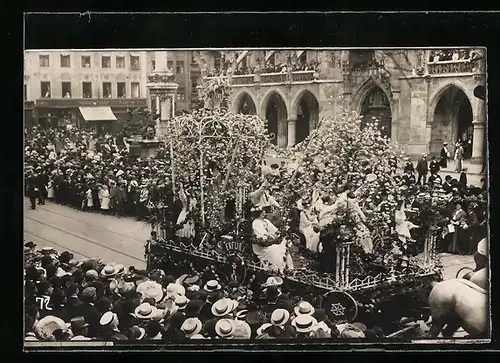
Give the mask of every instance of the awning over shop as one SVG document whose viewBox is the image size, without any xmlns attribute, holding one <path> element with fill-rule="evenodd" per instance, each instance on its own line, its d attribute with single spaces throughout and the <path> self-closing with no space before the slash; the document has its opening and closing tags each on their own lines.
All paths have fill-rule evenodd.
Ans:
<svg viewBox="0 0 500 363">
<path fill-rule="evenodd" d="M 115 116 L 110 107 L 78 107 L 83 117 L 87 121 L 113 121 L 117 120 L 116 116 Z"/>
</svg>

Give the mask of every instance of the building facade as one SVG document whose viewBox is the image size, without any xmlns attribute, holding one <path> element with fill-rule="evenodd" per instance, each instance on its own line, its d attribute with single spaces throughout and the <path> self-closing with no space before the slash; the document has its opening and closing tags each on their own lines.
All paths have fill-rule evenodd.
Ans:
<svg viewBox="0 0 500 363">
<path fill-rule="evenodd" d="M 465 146 L 466 157 L 481 162 L 486 148 L 485 134 L 486 110 L 485 101 L 474 96 L 475 89 L 486 86 L 486 62 L 484 49 L 441 49 L 379 50 L 361 49 L 363 50 L 303 51 L 267 51 L 263 50 L 235 51 L 200 51 L 194 55 L 205 77 L 222 74 L 229 78 L 232 85 L 231 111 L 255 114 L 267 121 L 269 132 L 275 135 L 274 142 L 281 147 L 290 147 L 305 139 L 316 126 L 323 116 L 334 116 L 342 110 L 353 110 L 362 116 L 364 122 L 377 118 L 382 132 L 396 142 L 406 154 L 417 157 L 423 153 L 438 154 L 445 141 L 452 147 L 459 139 Z"/>
<path fill-rule="evenodd" d="M 34 105 L 34 116 L 35 122 L 43 126 L 49 126 L 64 122 L 79 124 L 85 122 L 78 111 L 80 107 L 109 107 L 118 118 L 124 115 L 128 109 L 145 106 L 147 102 L 146 78 L 147 72 L 146 52 L 129 50 L 109 51 L 35 51 L 27 50 L 24 54 L 24 89 L 25 101 Z"/>
</svg>

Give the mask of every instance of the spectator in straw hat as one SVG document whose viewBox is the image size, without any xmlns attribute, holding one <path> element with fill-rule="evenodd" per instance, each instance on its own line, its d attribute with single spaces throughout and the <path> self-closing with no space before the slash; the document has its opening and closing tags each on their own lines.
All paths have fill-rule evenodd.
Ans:
<svg viewBox="0 0 500 363">
<path fill-rule="evenodd" d="M 300 340 L 309 338 L 310 334 L 313 330 L 313 328 L 317 323 L 316 319 L 311 316 L 313 315 L 307 314 L 299 314 L 293 319 L 291 324 L 296 330 L 297 334 L 296 338 Z"/>
<path fill-rule="evenodd" d="M 203 289 L 209 293 L 221 290 L 222 286 L 220 284 L 217 280 L 210 280 L 204 285 Z"/>
<path fill-rule="evenodd" d="M 111 264 L 107 264 L 101 271 L 101 276 L 107 278 L 112 278 L 116 275 L 116 271 L 115 266 Z"/>
<path fill-rule="evenodd" d="M 306 315 L 310 315 L 314 314 L 315 310 L 315 309 L 309 302 L 305 301 L 301 301 L 298 305 L 294 307 L 294 312 L 296 316 L 306 314 Z"/>
<path fill-rule="evenodd" d="M 155 316 L 157 312 L 157 308 L 153 306 L 148 303 L 143 303 L 137 307 L 134 311 L 136 318 L 143 320 L 149 320 Z"/>
<path fill-rule="evenodd" d="M 105 340 L 110 338 L 113 335 L 121 332 L 118 328 L 119 324 L 119 320 L 117 314 L 109 311 L 102 315 L 99 321 L 100 326 L 99 333 L 99 337 Z"/>
<path fill-rule="evenodd" d="M 183 323 L 180 328 L 180 330 L 184 332 L 186 338 L 191 338 L 193 334 L 194 335 L 200 333 L 202 329 L 202 322 L 197 318 L 187 318 Z"/>
<path fill-rule="evenodd" d="M 290 318 L 290 314 L 287 310 L 283 309 L 275 309 L 271 315 L 270 319 L 270 323 L 275 326 L 281 327 L 282 328 L 289 322 Z"/>
<path fill-rule="evenodd" d="M 235 331 L 236 331 L 236 326 L 234 320 L 225 318 L 217 321 L 215 325 L 215 331 L 217 335 L 218 338 L 223 339 L 233 339 Z"/>
<path fill-rule="evenodd" d="M 153 281 L 145 281 L 137 286 L 136 291 L 137 293 L 141 294 L 143 300 L 148 298 L 152 298 L 155 302 L 159 302 L 163 299 L 164 295 L 163 290 L 161 285 Z"/>
<path fill-rule="evenodd" d="M 235 301 L 228 298 L 222 298 L 212 305 L 211 310 L 212 314 L 217 317 L 225 317 L 231 314 L 236 308 L 238 306 L 238 302 Z"/>
<path fill-rule="evenodd" d="M 177 296 L 174 300 L 175 305 L 178 307 L 178 311 L 183 312 L 184 312 L 185 309 L 189 301 L 185 296 L 181 295 L 179 296 Z"/>
</svg>

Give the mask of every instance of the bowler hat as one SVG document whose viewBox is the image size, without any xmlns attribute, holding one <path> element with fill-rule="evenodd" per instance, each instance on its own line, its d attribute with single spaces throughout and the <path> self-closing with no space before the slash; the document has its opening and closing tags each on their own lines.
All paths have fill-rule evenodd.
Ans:
<svg viewBox="0 0 500 363">
<path fill-rule="evenodd" d="M 90 325 L 88 324 L 87 324 L 83 316 L 79 316 L 71 319 L 70 324 L 71 322 L 71 329 L 74 330 L 82 329 Z"/>
<path fill-rule="evenodd" d="M 74 255 L 68 251 L 63 251 L 59 257 L 59 261 L 63 263 L 69 263 L 74 257 Z"/>
</svg>

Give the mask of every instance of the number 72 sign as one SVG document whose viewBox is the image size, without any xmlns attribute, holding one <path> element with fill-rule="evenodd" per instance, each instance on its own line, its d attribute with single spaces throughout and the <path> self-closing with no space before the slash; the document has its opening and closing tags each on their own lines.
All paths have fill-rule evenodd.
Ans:
<svg viewBox="0 0 500 363">
<path fill-rule="evenodd" d="M 50 297 L 36 297 L 36 302 L 39 303 L 40 310 L 49 310 L 47 311 L 53 310 L 49 307 Z"/>
</svg>

